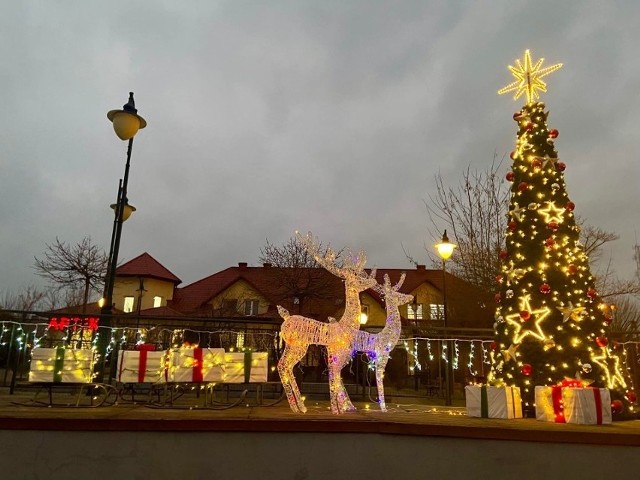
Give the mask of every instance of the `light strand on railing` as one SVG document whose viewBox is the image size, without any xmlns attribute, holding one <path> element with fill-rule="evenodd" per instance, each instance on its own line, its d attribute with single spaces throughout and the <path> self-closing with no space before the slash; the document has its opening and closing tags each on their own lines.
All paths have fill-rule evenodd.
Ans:
<svg viewBox="0 0 640 480">
<path fill-rule="evenodd" d="M 477 373 L 474 367 L 475 347 L 474 343 L 472 342 L 471 342 L 469 351 L 467 367 L 470 374 L 474 376 L 478 374 Z"/>
<path fill-rule="evenodd" d="M 454 351 L 453 366 L 453 370 L 458 370 L 459 368 L 459 359 L 460 353 L 459 351 L 458 340 L 454 340 Z"/>
<path fill-rule="evenodd" d="M 434 356 L 431 349 L 431 344 L 430 340 L 427 340 L 427 349 L 429 360 L 432 361 L 434 360 Z"/>
</svg>

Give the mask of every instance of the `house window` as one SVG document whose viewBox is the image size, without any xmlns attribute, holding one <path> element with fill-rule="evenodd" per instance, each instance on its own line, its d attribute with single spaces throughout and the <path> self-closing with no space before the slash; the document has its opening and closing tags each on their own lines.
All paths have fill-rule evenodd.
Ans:
<svg viewBox="0 0 640 480">
<path fill-rule="evenodd" d="M 444 305 L 442 304 L 430 304 L 430 316 L 431 320 L 444 321 Z"/>
<path fill-rule="evenodd" d="M 154 296 L 153 301 L 153 308 L 157 308 L 162 306 L 162 297 L 160 296 Z"/>
<path fill-rule="evenodd" d="M 301 302 L 300 301 L 299 297 L 294 297 L 293 299 L 293 303 L 296 305 L 297 305 Z"/>
<path fill-rule="evenodd" d="M 408 319 L 417 320 L 422 320 L 423 318 L 423 305 L 421 304 L 408 304 L 407 307 L 407 317 Z"/>
<path fill-rule="evenodd" d="M 124 297 L 124 303 L 123 310 L 125 313 L 129 313 L 133 312 L 134 305 L 135 299 L 133 296 L 128 296 Z"/>
<path fill-rule="evenodd" d="M 236 313 L 237 313 L 238 305 L 238 300 L 236 299 L 226 299 L 222 301 L 222 313 L 225 315 L 232 315 Z"/>
<path fill-rule="evenodd" d="M 248 316 L 254 316 L 258 314 L 259 300 L 255 299 L 250 299 L 245 301 L 245 315 Z"/>
</svg>

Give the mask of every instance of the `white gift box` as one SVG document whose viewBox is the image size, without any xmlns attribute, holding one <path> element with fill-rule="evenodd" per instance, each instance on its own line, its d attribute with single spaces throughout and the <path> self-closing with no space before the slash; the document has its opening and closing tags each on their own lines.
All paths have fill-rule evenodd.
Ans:
<svg viewBox="0 0 640 480">
<path fill-rule="evenodd" d="M 167 365 L 167 350 L 155 351 L 121 350 L 118 355 L 117 376 L 117 381 L 123 383 L 165 383 L 167 379 L 166 369 Z"/>
<path fill-rule="evenodd" d="M 548 386 L 535 386 L 536 418 L 539 420 L 560 423 L 589 424 L 608 424 L 612 423 L 611 399 L 609 390 L 604 388 Z"/>
<path fill-rule="evenodd" d="M 224 379 L 225 365 L 225 351 L 221 348 L 192 348 L 184 347 L 172 351 L 172 371 L 170 377 L 170 381 L 177 382 L 222 382 Z"/>
<path fill-rule="evenodd" d="M 261 383 L 267 381 L 268 369 L 268 352 L 231 352 L 224 355 L 225 367 L 224 383 Z M 245 364 L 250 365 L 250 371 L 245 373 Z"/>
<path fill-rule="evenodd" d="M 94 361 L 94 352 L 89 349 L 80 349 L 64 348 L 34 348 L 32 351 L 32 356 L 29 375 L 29 382 L 74 383 L 90 383 L 92 380 L 92 372 Z"/>
<path fill-rule="evenodd" d="M 503 387 L 472 385 L 465 386 L 467 415 L 471 417 L 496 418 L 507 419 L 522 418 L 522 403 L 519 387 Z"/>
</svg>

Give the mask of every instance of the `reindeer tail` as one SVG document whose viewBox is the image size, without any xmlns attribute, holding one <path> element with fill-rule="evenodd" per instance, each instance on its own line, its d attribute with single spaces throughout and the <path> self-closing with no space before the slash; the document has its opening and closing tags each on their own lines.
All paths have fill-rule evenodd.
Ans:
<svg viewBox="0 0 640 480">
<path fill-rule="evenodd" d="M 287 320 L 290 316 L 289 312 L 286 309 L 279 305 L 277 305 L 277 309 L 279 313 L 279 314 L 283 319 Z"/>
</svg>

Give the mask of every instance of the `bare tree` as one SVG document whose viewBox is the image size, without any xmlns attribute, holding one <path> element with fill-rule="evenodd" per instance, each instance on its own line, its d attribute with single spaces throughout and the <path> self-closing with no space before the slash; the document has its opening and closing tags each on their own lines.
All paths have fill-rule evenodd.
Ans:
<svg viewBox="0 0 640 480">
<path fill-rule="evenodd" d="M 436 192 L 425 202 L 431 225 L 429 231 L 432 237 L 440 238 L 443 229 L 447 229 L 458 246 L 448 264 L 449 270 L 455 275 L 486 291 L 492 291 L 495 287 L 497 274 L 500 270 L 499 251 L 504 247 L 504 233 L 506 229 L 506 212 L 508 204 L 509 192 L 500 172 L 503 160 L 498 161 L 496 155 L 487 171 L 471 170 L 470 165 L 464 173 L 462 181 L 455 187 L 447 187 L 441 173 L 435 175 Z M 430 249 L 426 249 L 434 265 L 439 265 L 440 260 L 436 258 Z"/>
<path fill-rule="evenodd" d="M 86 306 L 89 300 L 89 296 L 92 291 L 100 292 L 103 285 L 107 268 L 108 258 L 104 251 L 92 243 L 90 237 L 85 237 L 80 243 L 73 245 L 62 242 L 56 237 L 55 244 L 47 244 L 47 248 L 42 259 L 35 257 L 34 267 L 38 275 L 46 278 L 60 289 L 71 291 L 82 289 L 82 296 L 83 314 L 86 310 Z"/>
<path fill-rule="evenodd" d="M 261 248 L 259 260 L 278 270 L 271 294 L 278 300 L 288 299 L 297 307 L 298 313 L 302 312 L 303 305 L 311 300 L 333 298 L 335 294 L 335 283 L 330 274 L 317 263 L 313 257 L 296 237 L 292 237 L 281 246 L 274 245 L 267 238 L 265 246 Z M 326 254 L 328 247 L 320 244 L 318 248 L 322 255 Z M 341 252 L 337 252 L 338 258 Z"/>
<path fill-rule="evenodd" d="M 4 291 L 0 300 L 0 309 L 9 310 L 36 311 L 44 309 L 49 306 L 48 299 L 50 294 L 49 290 L 42 290 L 32 285 L 21 288 L 18 292 Z"/>
</svg>

